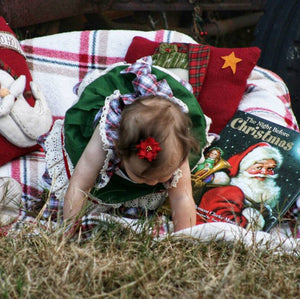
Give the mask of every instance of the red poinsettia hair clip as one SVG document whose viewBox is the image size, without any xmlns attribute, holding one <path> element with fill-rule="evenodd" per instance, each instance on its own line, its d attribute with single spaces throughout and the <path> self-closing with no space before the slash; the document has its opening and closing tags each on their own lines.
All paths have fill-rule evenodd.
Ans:
<svg viewBox="0 0 300 299">
<path fill-rule="evenodd" d="M 150 162 L 155 159 L 159 151 L 161 151 L 161 149 L 158 142 L 152 137 L 148 137 L 147 139 L 143 140 L 136 146 L 138 150 L 137 154 L 139 158 L 143 159 L 147 159 Z"/>
</svg>

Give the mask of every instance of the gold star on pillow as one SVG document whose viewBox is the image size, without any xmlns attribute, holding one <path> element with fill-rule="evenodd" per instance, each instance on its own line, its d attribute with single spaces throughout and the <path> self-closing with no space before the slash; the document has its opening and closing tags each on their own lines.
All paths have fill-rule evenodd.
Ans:
<svg viewBox="0 0 300 299">
<path fill-rule="evenodd" d="M 229 67 L 230 67 L 234 75 L 236 72 L 236 67 L 237 63 L 241 62 L 243 60 L 241 59 L 236 57 L 234 52 L 233 52 L 229 55 L 220 57 L 225 61 L 222 67 L 222 69 Z"/>
</svg>

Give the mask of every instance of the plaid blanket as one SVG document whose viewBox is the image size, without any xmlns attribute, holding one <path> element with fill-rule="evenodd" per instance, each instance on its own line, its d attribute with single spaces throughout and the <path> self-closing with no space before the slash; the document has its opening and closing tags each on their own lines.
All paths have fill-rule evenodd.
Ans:
<svg viewBox="0 0 300 299">
<path fill-rule="evenodd" d="M 165 30 L 144 32 L 140 31 L 110 30 L 70 32 L 21 41 L 21 45 L 26 55 L 27 60 L 33 79 L 41 88 L 44 93 L 52 113 L 54 120 L 63 118 L 66 111 L 77 99 L 74 89 L 87 73 L 96 69 L 103 70 L 109 65 L 123 61 L 127 50 L 134 36 L 141 36 L 153 41 L 162 42 L 169 42 L 196 43 L 191 37 L 178 32 Z M 253 113 L 294 129 L 298 129 L 297 123 L 291 110 L 288 91 L 280 79 L 270 72 L 256 68 L 249 78 L 248 87 L 239 109 Z M 31 209 L 31 204 L 42 197 L 45 189 L 45 183 L 42 178 L 45 170 L 44 152 L 35 152 L 8 163 L 0 168 L 0 176 L 9 176 L 17 180 L 22 186 L 23 193 L 22 198 L 26 209 Z M 98 216 L 89 215 L 84 218 L 82 229 L 91 227 Z M 164 234 L 169 230 L 165 224 L 159 227 L 159 234 Z M 271 101 L 256 101 L 257 97 L 264 98 L 269 97 Z M 22 221 L 26 221 L 26 216 L 22 215 Z M 278 87 L 274 92 L 274 84 Z M 33 221 L 30 216 L 27 221 Z M 270 78 L 274 82 L 270 85 Z M 127 223 L 133 223 L 127 221 L 123 219 Z M 263 76 L 265 80 L 261 80 Z"/>
<path fill-rule="evenodd" d="M 102 70 L 111 64 L 124 61 L 124 57 L 133 37 L 137 35 L 141 35 L 146 38 L 160 42 L 193 42 L 193 39 L 183 34 L 172 31 L 153 31 L 147 32 L 114 30 L 108 31 L 102 30 L 100 31 L 88 31 L 64 33 L 22 41 L 21 44 L 26 56 L 33 79 L 40 85 L 45 94 L 54 117 L 63 117 L 65 112 L 72 104 L 76 100 L 76 96 L 73 92 L 74 85 L 81 81 L 87 72 L 97 69 Z"/>
</svg>

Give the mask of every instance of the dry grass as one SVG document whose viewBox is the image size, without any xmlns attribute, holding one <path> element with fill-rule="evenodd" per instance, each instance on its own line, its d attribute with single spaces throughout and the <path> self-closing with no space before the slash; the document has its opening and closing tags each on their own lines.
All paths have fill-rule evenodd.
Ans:
<svg viewBox="0 0 300 299">
<path fill-rule="evenodd" d="M 85 241 L 63 239 L 60 233 L 32 235 L 24 231 L 16 237 L 9 237 L 0 239 L 0 265 L 1 273 L 0 286 L 1 298 L 162 298 L 298 298 L 300 294 L 300 282 L 299 257 L 286 255 L 276 255 L 271 252 L 260 251 L 255 248 L 246 248 L 241 244 L 231 245 L 219 242 L 201 243 L 172 238 L 157 242 L 145 234 L 138 235 L 114 225 L 105 230 L 100 228 L 93 238 Z"/>
</svg>

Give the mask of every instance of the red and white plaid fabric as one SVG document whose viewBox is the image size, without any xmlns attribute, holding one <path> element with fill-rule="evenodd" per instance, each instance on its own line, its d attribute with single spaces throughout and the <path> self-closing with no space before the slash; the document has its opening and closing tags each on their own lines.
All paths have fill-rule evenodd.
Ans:
<svg viewBox="0 0 300 299">
<path fill-rule="evenodd" d="M 87 72 L 97 69 L 101 70 L 105 69 L 108 65 L 123 61 L 127 50 L 134 36 L 139 35 L 158 42 L 194 42 L 192 38 L 186 35 L 177 32 L 164 30 L 144 32 L 140 31 L 108 30 L 100 30 L 98 31 L 89 31 L 62 33 L 53 35 L 25 40 L 21 42 L 22 47 L 26 55 L 29 67 L 35 82 L 39 84 L 47 99 L 54 117 L 56 118 L 64 116 L 65 112 L 73 103 L 77 98 L 73 91 L 74 86 L 81 81 Z"/>
</svg>

